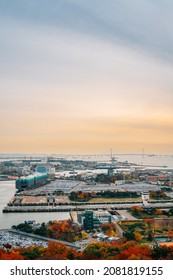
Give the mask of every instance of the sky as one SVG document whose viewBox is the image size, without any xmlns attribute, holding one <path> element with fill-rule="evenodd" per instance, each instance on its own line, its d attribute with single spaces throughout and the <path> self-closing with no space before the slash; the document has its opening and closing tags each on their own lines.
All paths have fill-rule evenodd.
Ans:
<svg viewBox="0 0 173 280">
<path fill-rule="evenodd" d="M 31 153 L 84 154 L 109 153 L 110 149 L 115 153 L 141 153 L 144 149 L 146 153 L 173 154 L 173 34 L 172 30 L 173 22 L 173 0 L 167 0 L 70 0 L 0 0 L 0 153 Z"/>
</svg>

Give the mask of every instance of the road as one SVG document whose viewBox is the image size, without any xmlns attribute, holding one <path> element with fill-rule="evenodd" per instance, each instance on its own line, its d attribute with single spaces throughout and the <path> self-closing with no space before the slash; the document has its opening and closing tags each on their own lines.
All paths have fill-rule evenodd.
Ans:
<svg viewBox="0 0 173 280">
<path fill-rule="evenodd" d="M 104 209 L 109 210 L 107 209 L 118 210 L 122 210 L 129 209 L 133 206 L 137 205 L 143 207 L 142 203 L 140 202 L 136 202 L 134 203 L 115 203 L 107 204 L 109 203 L 93 204 L 87 204 L 87 203 L 80 205 L 74 205 L 70 204 L 66 205 L 46 206 L 9 206 L 5 207 L 3 212 L 5 213 L 10 212 L 61 212 L 77 210 L 91 210 Z M 146 208 L 166 208 L 168 209 L 173 207 L 173 202 L 165 202 L 167 201 L 162 202 L 149 203 Z"/>
</svg>

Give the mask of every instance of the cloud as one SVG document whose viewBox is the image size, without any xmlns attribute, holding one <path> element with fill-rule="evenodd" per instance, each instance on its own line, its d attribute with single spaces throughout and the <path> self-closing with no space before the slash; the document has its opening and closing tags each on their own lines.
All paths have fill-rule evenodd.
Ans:
<svg viewBox="0 0 173 280">
<path fill-rule="evenodd" d="M 172 29 L 173 21 L 173 4 L 171 0 L 132 0 L 110 0 L 106 1 L 94 0 L 83 1 L 77 0 L 42 0 L 40 5 L 40 0 L 34 0 L 26 1 L 20 0 L 16 1 L 6 0 L 0 3 L 0 14 L 7 19 L 12 18 L 14 22 L 19 19 L 22 22 L 32 23 L 36 26 L 40 25 L 41 26 L 58 27 L 99 38 L 116 43 L 119 42 L 132 47 L 130 48 L 136 47 L 151 54 L 152 56 L 156 56 L 173 63 L 173 53 L 172 49 L 173 39 Z"/>
<path fill-rule="evenodd" d="M 1 130 L 1 142 L 3 150 L 23 148 L 36 150 L 41 145 L 40 150 L 52 150 L 57 148 L 71 151 L 86 150 L 103 149 L 104 145 L 109 146 L 118 145 L 120 149 L 127 148 L 126 150 L 145 145 L 154 149 L 154 143 L 163 150 L 164 143 L 167 150 L 171 151 L 172 131 L 172 123 L 173 85 L 172 78 L 173 74 L 172 53 L 167 50 L 171 45 L 172 35 L 168 22 L 164 17 L 164 12 L 170 19 L 170 11 L 171 2 L 153 1 L 98 1 L 88 1 L 84 2 L 75 0 L 57 1 L 41 1 L 42 6 L 39 1 L 6 1 L 0 3 L 0 13 L 3 13 L 0 23 L 3 27 L 0 31 L 1 40 L 0 89 Z M 169 63 L 165 57 L 165 51 L 169 58 Z"/>
<path fill-rule="evenodd" d="M 101 2 L 98 0 L 94 1 L 90 0 L 85 3 L 78 0 L 71 0 L 70 3 L 79 7 L 92 19 L 91 21 L 93 25 L 91 29 L 96 36 L 102 36 L 109 40 L 114 41 L 115 43 L 119 41 L 125 45 L 131 46 L 131 48 L 136 47 L 151 54 L 153 56 L 157 56 L 172 63 L 173 61 L 173 50 L 172 52 L 173 35 L 171 30 L 173 23 L 173 4 L 171 0 L 162 1 L 164 0 L 157 1 L 145 0 L 118 0 L 116 1 L 112 0 Z M 86 32 L 87 26 L 87 21 L 84 21 L 84 26 Z M 94 28 L 96 24 L 98 28 Z"/>
</svg>

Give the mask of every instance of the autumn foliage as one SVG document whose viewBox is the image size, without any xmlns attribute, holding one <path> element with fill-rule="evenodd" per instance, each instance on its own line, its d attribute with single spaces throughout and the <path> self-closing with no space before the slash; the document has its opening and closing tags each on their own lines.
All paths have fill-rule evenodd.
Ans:
<svg viewBox="0 0 173 280">
<path fill-rule="evenodd" d="M 40 235 L 41 236 L 43 236 L 59 240 L 63 240 L 69 242 L 73 242 L 79 240 L 81 237 L 82 239 L 82 231 L 81 233 L 82 227 L 77 224 L 73 223 L 72 220 L 68 219 L 70 220 L 56 221 L 50 221 L 48 224 L 42 223 L 40 228 L 36 229 L 34 229 L 29 225 L 27 223 L 19 224 L 18 226 L 12 227 L 14 228 L 22 231 Z"/>
<path fill-rule="evenodd" d="M 105 234 L 108 236 L 114 236 L 115 235 L 117 231 L 116 227 L 113 223 L 109 222 L 108 223 L 102 224 L 100 226 L 101 229 L 104 233 Z"/>
<path fill-rule="evenodd" d="M 85 248 L 83 252 L 80 252 L 72 248 L 68 247 L 61 243 L 52 241 L 48 243 L 47 249 L 42 246 L 32 246 L 25 248 L 15 248 L 8 250 L 0 248 L 0 260 L 27 260 L 31 259 L 40 260 L 78 260 L 76 259 L 85 260 L 140 260 L 152 260 L 150 259 L 158 260 L 156 259 L 165 260 L 173 260 L 173 247 L 161 246 L 155 245 L 151 247 L 142 244 L 138 244 L 134 241 L 128 241 L 122 240 L 120 243 L 114 242 L 110 244 L 108 243 L 92 243 Z"/>
<path fill-rule="evenodd" d="M 75 224 L 70 220 L 66 220 L 68 221 L 54 221 L 49 223 L 47 227 L 47 236 L 55 239 L 64 240 L 69 242 L 73 242 L 79 240 L 81 237 L 82 239 L 81 231 L 81 227 L 76 224 Z"/>
</svg>

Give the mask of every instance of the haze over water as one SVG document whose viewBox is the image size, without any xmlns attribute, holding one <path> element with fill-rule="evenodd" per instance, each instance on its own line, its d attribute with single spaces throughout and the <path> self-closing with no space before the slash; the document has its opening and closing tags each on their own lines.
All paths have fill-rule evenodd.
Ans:
<svg viewBox="0 0 173 280">
<path fill-rule="evenodd" d="M 11 160 L 36 159 L 41 159 L 46 161 L 49 156 L 50 156 L 61 159 L 72 160 L 96 161 L 101 162 L 110 162 L 111 158 L 111 154 L 110 153 L 108 154 L 0 154 L 0 162 L 7 160 Z M 127 161 L 130 163 L 141 164 L 155 166 L 166 166 L 170 168 L 173 168 L 173 155 L 151 154 L 141 154 L 143 153 L 137 154 L 119 154 L 113 153 L 112 156 L 114 156 L 117 161 L 123 162 Z"/>
</svg>

